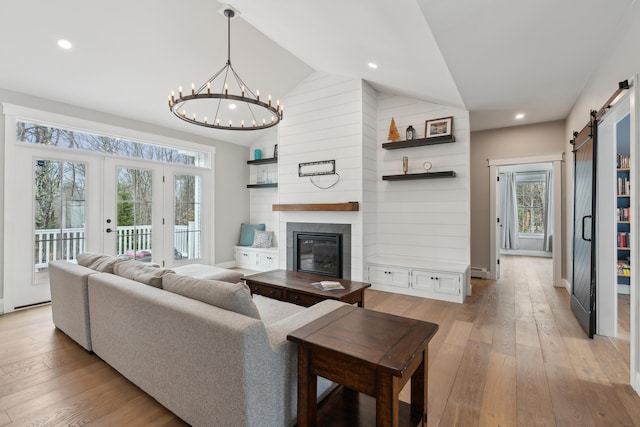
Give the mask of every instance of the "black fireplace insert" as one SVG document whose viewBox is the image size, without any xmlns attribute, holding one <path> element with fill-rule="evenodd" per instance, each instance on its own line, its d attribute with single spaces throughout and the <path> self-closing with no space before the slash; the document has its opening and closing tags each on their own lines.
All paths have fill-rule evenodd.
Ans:
<svg viewBox="0 0 640 427">
<path fill-rule="evenodd" d="M 324 275 L 338 278 L 342 278 L 342 265 L 343 261 L 342 240 L 342 234 L 336 233 L 304 232 L 293 232 L 293 270 L 297 271 Z"/>
</svg>

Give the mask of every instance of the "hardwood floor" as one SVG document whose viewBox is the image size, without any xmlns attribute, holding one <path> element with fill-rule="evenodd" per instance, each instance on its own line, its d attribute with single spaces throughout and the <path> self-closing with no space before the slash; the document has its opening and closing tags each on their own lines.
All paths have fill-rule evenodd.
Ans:
<svg viewBox="0 0 640 427">
<path fill-rule="evenodd" d="M 504 257 L 501 281 L 473 280 L 473 294 L 463 305 L 370 290 L 366 294 L 367 308 L 439 323 L 440 329 L 429 346 L 429 426 L 640 426 L 640 397 L 629 387 L 629 297 L 620 296 L 620 337 L 615 339 L 598 336 L 593 340 L 587 339 L 570 312 L 567 292 L 551 286 L 550 260 L 538 258 Z M 98 425 L 103 426 L 180 426 L 184 423 L 94 355 L 89 354 L 52 326 L 50 306 L 43 306 L 0 316 L 0 426 Z M 404 390 L 402 398 L 408 399 L 408 390 Z"/>
</svg>

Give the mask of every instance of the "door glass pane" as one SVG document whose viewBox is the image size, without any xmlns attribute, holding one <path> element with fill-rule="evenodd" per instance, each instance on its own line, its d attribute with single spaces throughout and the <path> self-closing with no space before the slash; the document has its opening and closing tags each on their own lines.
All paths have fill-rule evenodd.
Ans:
<svg viewBox="0 0 640 427">
<path fill-rule="evenodd" d="M 188 175 L 176 175 L 174 182 L 174 257 L 176 260 L 201 258 L 201 192 L 202 182 L 200 176 Z"/>
<path fill-rule="evenodd" d="M 116 223 L 117 237 L 117 255 L 141 261 L 152 261 L 152 171 L 120 167 L 118 171 L 117 193 L 117 219 Z"/>
<path fill-rule="evenodd" d="M 34 169 L 34 228 L 35 232 L 34 253 L 35 283 L 48 284 L 48 262 L 54 260 L 71 260 L 84 250 L 85 243 L 86 173 L 86 164 L 61 161 L 37 160 Z"/>
</svg>

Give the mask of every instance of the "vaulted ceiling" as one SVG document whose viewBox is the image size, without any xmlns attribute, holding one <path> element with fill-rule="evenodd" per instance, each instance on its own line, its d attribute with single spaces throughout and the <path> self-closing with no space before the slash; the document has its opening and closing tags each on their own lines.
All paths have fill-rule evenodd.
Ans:
<svg viewBox="0 0 640 427">
<path fill-rule="evenodd" d="M 241 13 L 232 22 L 231 50 L 234 67 L 248 84 L 281 99 L 314 70 L 364 79 L 378 90 L 470 110 L 472 131 L 565 118 L 616 35 L 616 31 L 633 0 L 546 0 L 524 1 L 502 0 L 325 0 L 320 2 L 275 0 L 228 0 L 229 4 Z M 36 96 L 247 146 L 272 130 L 249 132 L 223 131 L 197 127 L 178 120 L 167 109 L 167 95 L 171 89 L 205 81 L 227 61 L 227 20 L 220 12 L 222 4 L 214 0 L 157 1 L 149 0 L 95 2 L 76 0 L 2 0 L 0 14 L 4 18 L 0 30 L 0 88 Z M 74 46 L 66 52 L 55 44 L 61 38 L 70 40 Z M 525 119 L 514 121 L 515 113 L 525 113 Z M 377 69 L 368 68 L 369 61 L 379 64 Z"/>
</svg>

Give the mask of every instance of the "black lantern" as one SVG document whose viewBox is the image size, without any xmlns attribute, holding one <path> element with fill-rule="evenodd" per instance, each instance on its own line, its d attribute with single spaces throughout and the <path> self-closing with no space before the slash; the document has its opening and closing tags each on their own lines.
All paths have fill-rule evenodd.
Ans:
<svg viewBox="0 0 640 427">
<path fill-rule="evenodd" d="M 406 132 L 406 140 L 413 140 L 415 137 L 415 130 L 411 124 L 407 129 Z"/>
</svg>

